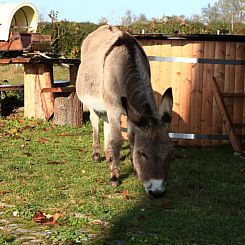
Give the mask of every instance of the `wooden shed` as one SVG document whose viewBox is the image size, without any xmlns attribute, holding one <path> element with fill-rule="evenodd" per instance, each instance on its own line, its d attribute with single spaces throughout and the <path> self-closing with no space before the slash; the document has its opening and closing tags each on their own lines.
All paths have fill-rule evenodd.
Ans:
<svg viewBox="0 0 245 245">
<path fill-rule="evenodd" d="M 142 45 L 150 61 L 152 86 L 155 93 L 157 102 L 159 103 L 164 90 L 169 87 L 173 87 L 173 96 L 174 100 L 173 113 L 173 118 L 170 130 L 170 136 L 175 139 L 178 144 L 183 145 L 196 145 L 205 146 L 214 144 L 218 144 L 228 139 L 227 127 L 227 123 L 222 114 L 226 112 L 230 120 L 230 126 L 238 137 L 243 138 L 245 135 L 245 36 L 218 35 L 192 35 L 168 36 L 159 34 L 147 35 L 149 34 L 134 35 Z M 218 104 L 212 87 L 214 83 L 217 85 L 218 92 L 216 91 L 221 100 Z M 220 103 L 223 103 L 225 111 L 220 108 Z"/>
</svg>

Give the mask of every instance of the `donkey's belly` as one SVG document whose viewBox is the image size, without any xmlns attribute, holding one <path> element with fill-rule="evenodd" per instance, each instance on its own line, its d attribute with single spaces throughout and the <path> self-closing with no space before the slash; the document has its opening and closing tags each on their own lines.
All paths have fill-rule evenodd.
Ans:
<svg viewBox="0 0 245 245">
<path fill-rule="evenodd" d="M 90 108 L 94 109 L 96 111 L 100 112 L 104 112 L 106 111 L 105 108 L 103 100 L 97 97 L 88 95 L 85 95 L 80 98 L 83 103 Z"/>
</svg>

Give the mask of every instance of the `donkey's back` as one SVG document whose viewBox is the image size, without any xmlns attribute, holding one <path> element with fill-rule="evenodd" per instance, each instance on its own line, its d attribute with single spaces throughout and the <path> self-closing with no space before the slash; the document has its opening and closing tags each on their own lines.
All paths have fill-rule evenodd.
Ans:
<svg viewBox="0 0 245 245">
<path fill-rule="evenodd" d="M 77 82 L 77 93 L 79 97 L 88 107 L 100 112 L 108 111 L 108 110 L 113 107 L 122 113 L 126 112 L 122 106 L 121 98 L 126 98 L 132 102 L 136 107 L 140 107 L 141 101 L 147 99 L 150 104 L 153 98 L 153 96 L 150 85 L 150 71 L 149 64 L 144 52 L 136 39 L 127 33 L 121 31 L 115 27 L 107 26 L 102 26 L 92 33 L 85 39 L 81 48 L 81 64 L 79 68 Z M 142 107 L 138 109 L 142 112 Z M 154 103 L 152 105 L 154 108 Z"/>
</svg>

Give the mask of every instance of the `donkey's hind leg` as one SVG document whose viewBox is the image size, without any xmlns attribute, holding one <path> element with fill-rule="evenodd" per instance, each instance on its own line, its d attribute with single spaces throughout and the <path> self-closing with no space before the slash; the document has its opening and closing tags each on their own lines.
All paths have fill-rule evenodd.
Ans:
<svg viewBox="0 0 245 245">
<path fill-rule="evenodd" d="M 100 159 L 100 144 L 99 127 L 99 118 L 100 114 L 93 109 L 91 108 L 89 108 L 90 112 L 90 120 L 92 125 L 93 133 L 93 143 L 92 148 L 93 146 L 93 153 L 92 157 L 94 161 L 99 161 Z"/>
</svg>

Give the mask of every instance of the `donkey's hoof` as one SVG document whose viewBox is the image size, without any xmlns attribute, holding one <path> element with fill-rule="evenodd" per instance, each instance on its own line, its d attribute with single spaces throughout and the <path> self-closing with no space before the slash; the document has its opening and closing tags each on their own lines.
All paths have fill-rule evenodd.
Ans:
<svg viewBox="0 0 245 245">
<path fill-rule="evenodd" d="M 114 187 L 118 187 L 116 186 L 120 185 L 120 183 L 119 178 L 118 178 L 114 176 L 111 178 L 110 179 L 109 184 Z"/>
<path fill-rule="evenodd" d="M 100 154 L 98 153 L 93 153 L 92 158 L 95 162 L 99 162 L 100 160 Z"/>
</svg>

